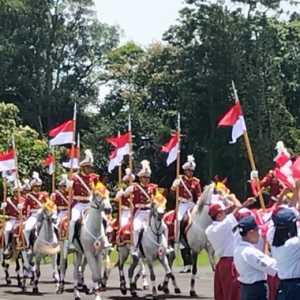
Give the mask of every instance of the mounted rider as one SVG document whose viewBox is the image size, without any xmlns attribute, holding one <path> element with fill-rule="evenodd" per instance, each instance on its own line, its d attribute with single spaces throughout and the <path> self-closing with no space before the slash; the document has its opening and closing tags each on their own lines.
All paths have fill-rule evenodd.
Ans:
<svg viewBox="0 0 300 300">
<path fill-rule="evenodd" d="M 57 216 L 56 214 L 57 222 L 56 221 L 58 227 L 60 223 L 61 224 L 62 219 L 67 216 L 69 204 L 68 189 L 67 190 L 68 184 L 68 176 L 67 174 L 63 174 L 60 179 L 58 183 L 58 189 L 54 191 L 51 195 L 51 200 L 55 203 L 57 210 Z"/>
<path fill-rule="evenodd" d="M 79 163 L 80 169 L 78 173 L 72 174 L 72 183 L 71 181 L 73 192 L 71 217 L 69 229 L 69 241 L 71 245 L 74 238 L 75 230 L 75 226 L 76 222 L 80 219 L 82 211 L 88 207 L 92 194 L 91 183 L 92 185 L 92 178 L 94 178 L 96 174 L 95 175 L 92 171 L 94 160 L 91 150 L 87 149 L 85 152 L 85 158 Z"/>
<path fill-rule="evenodd" d="M 38 172 L 33 172 L 32 178 L 30 182 L 31 192 L 27 193 L 24 204 L 24 212 L 28 218 L 24 224 L 24 233 L 27 249 L 29 249 L 30 245 L 30 235 L 32 231 L 35 227 L 37 223 L 37 217 L 41 210 L 43 205 L 47 200 L 48 196 L 48 192 L 41 191 L 42 181 L 39 176 Z"/>
<path fill-rule="evenodd" d="M 93 172 L 92 167 L 93 167 L 94 159 L 91 150 L 87 149 L 85 152 L 85 157 L 79 164 L 80 168 L 79 172 L 72 175 L 72 180 L 69 185 L 72 185 L 73 192 L 72 201 L 72 207 L 70 224 L 69 229 L 69 242 L 71 246 L 72 244 L 75 233 L 75 226 L 77 221 L 80 220 L 83 211 L 88 208 L 93 194 L 93 189 L 101 188 L 105 186 L 99 181 L 99 176 Z M 104 239 L 105 247 L 109 247 L 110 245 L 106 239 Z"/>
<path fill-rule="evenodd" d="M 8 255 L 10 251 L 10 244 L 11 234 L 20 217 L 22 207 L 25 200 L 22 196 L 18 197 L 18 190 L 21 191 L 22 187 L 20 183 L 15 182 L 15 184 L 12 188 L 13 193 L 12 197 L 7 197 L 7 198 L 1 205 L 1 209 L 4 210 L 6 218 L 7 218 L 4 229 L 4 242 L 5 246 L 4 255 Z"/>
<path fill-rule="evenodd" d="M 130 197 L 128 194 L 126 197 L 125 192 L 126 188 L 128 188 L 129 184 L 135 180 L 135 176 L 132 172 L 130 168 L 126 168 L 125 173 L 125 174 L 122 179 L 123 187 L 118 191 L 116 195 L 115 200 L 118 204 L 120 206 L 120 210 L 118 215 L 119 223 L 120 227 L 124 226 L 129 223 L 131 216 L 131 208 Z"/>
<path fill-rule="evenodd" d="M 151 174 L 150 162 L 144 159 L 141 163 L 142 167 L 137 175 L 139 178 L 139 183 L 134 183 L 125 190 L 124 197 L 130 197 L 133 205 L 133 233 L 132 256 L 138 256 L 139 240 L 139 236 L 141 231 L 149 219 L 151 206 L 153 197 L 157 190 L 157 185 L 150 182 Z"/>
<path fill-rule="evenodd" d="M 180 231 L 179 235 L 181 238 L 183 248 L 181 250 L 182 255 L 184 262 L 184 267 L 182 271 L 183 273 L 190 272 L 191 268 L 190 249 L 184 241 L 183 234 L 183 224 L 182 220 L 187 211 L 193 208 L 198 200 L 201 194 L 201 189 L 200 180 L 193 176 L 194 171 L 196 167 L 195 159 L 193 155 L 188 155 L 187 160 L 182 166 L 183 172 L 184 170 L 184 175 L 179 178 L 175 179 L 172 185 L 171 190 L 175 192 L 178 187 L 179 198 L 178 215 L 177 217 L 180 225 Z"/>
</svg>

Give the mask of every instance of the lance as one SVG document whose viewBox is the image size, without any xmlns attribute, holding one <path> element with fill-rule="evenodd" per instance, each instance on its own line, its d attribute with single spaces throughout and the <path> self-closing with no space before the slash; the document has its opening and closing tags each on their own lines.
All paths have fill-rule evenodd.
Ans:
<svg viewBox="0 0 300 300">
<path fill-rule="evenodd" d="M 129 142 L 129 167 L 132 173 L 133 167 L 133 162 L 132 143 L 132 127 L 131 120 L 131 116 L 129 113 L 128 120 L 128 124 Z M 132 201 L 132 194 L 130 194 L 129 199 L 131 214 L 131 245 L 133 242 L 133 217 L 134 209 Z M 129 181 L 129 185 L 130 187 L 133 183 L 132 176 L 130 176 Z"/>
<path fill-rule="evenodd" d="M 177 136 L 178 146 L 176 164 L 176 177 L 178 181 L 180 178 L 180 152 L 181 134 L 180 113 L 178 113 L 177 118 Z M 175 214 L 176 218 L 175 225 L 175 231 L 176 235 L 175 237 L 177 242 L 179 242 L 179 221 L 178 217 L 179 201 L 179 186 L 177 186 L 176 189 L 176 195 Z"/>
<path fill-rule="evenodd" d="M 252 149 L 247 131 L 248 130 L 244 130 L 243 135 L 244 141 L 247 151 L 248 157 L 252 171 L 257 171 L 254 158 Z M 258 178 L 257 183 L 258 189 L 258 193 L 261 209 L 262 207 L 263 211 L 265 210 L 265 206 L 264 201 L 260 187 L 260 183 Z M 236 102 L 239 101 L 239 100 L 236 88 L 235 87 L 234 81 L 232 81 L 232 86 L 234 94 L 234 97 Z"/>
<path fill-rule="evenodd" d="M 77 114 L 77 110 L 76 101 L 74 104 L 73 122 L 74 126 L 73 131 L 73 140 L 71 148 L 71 154 L 74 155 L 75 151 L 75 142 L 76 128 Z M 68 196 L 68 233 L 69 231 L 69 225 L 71 218 L 71 213 L 73 198 L 73 186 L 69 187 Z M 69 179 L 72 180 L 73 172 L 73 168 L 74 168 L 73 164 L 74 160 L 75 159 L 71 158 L 71 164 L 69 174 Z"/>
</svg>

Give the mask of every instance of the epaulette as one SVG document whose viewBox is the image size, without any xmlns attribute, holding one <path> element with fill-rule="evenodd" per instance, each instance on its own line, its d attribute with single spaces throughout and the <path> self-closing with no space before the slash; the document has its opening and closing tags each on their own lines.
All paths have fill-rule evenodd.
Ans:
<svg viewBox="0 0 300 300">
<path fill-rule="evenodd" d="M 195 177 L 192 178 L 198 182 L 200 182 L 200 179 L 199 179 Z"/>
</svg>

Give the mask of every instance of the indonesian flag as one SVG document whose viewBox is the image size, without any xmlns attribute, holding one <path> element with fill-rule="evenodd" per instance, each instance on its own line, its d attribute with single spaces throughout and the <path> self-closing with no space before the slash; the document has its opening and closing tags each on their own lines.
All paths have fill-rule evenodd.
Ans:
<svg viewBox="0 0 300 300">
<path fill-rule="evenodd" d="M 54 138 L 49 141 L 50 145 L 51 146 L 69 144 L 74 142 L 74 138 L 75 122 L 74 120 L 68 120 L 57 127 L 51 130 L 48 135 Z"/>
<path fill-rule="evenodd" d="M 43 167 L 46 168 L 47 166 L 48 170 L 48 174 L 51 175 L 53 174 L 55 169 L 53 168 L 55 168 L 54 161 L 55 163 L 54 158 L 52 154 L 48 154 L 48 155 L 45 159 L 41 160 L 43 161 L 41 162 Z"/>
<path fill-rule="evenodd" d="M 290 160 L 290 155 L 285 148 L 284 151 L 279 151 L 277 155 L 274 159 L 274 161 L 276 164 L 276 166 L 274 170 L 274 174 L 281 184 L 285 187 L 293 188 L 295 184 L 295 180 L 293 174 L 293 163 L 291 159 Z"/>
<path fill-rule="evenodd" d="M 106 138 L 106 141 L 115 147 L 115 148 L 111 153 L 109 157 L 108 171 L 111 173 L 113 169 L 117 166 L 120 166 L 123 160 L 124 156 L 129 154 L 129 143 L 130 133 L 128 132 L 124 134 L 119 136 Z"/>
<path fill-rule="evenodd" d="M 16 169 L 15 158 L 15 151 L 13 150 L 8 150 L 8 151 L 0 153 L 0 172 L 8 171 Z"/>
<path fill-rule="evenodd" d="M 300 157 L 296 157 L 298 158 L 294 161 L 292 168 L 293 177 L 296 179 L 300 179 Z"/>
<path fill-rule="evenodd" d="M 172 134 L 171 138 L 166 144 L 162 146 L 161 151 L 162 152 L 168 153 L 167 162 L 166 160 L 167 166 L 168 166 L 174 162 L 177 158 L 177 156 L 179 148 L 178 134 L 177 133 L 173 133 L 175 134 Z"/>
<path fill-rule="evenodd" d="M 232 143 L 236 143 L 237 139 L 246 131 L 246 127 L 245 122 L 239 101 L 236 101 L 235 105 L 231 107 L 221 119 L 218 123 L 218 127 L 221 127 L 232 126 L 232 141 L 229 142 Z"/>
</svg>

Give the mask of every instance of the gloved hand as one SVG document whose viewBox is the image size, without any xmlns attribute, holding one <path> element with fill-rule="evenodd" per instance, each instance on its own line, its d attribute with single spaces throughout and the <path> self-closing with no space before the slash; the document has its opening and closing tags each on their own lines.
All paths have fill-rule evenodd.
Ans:
<svg viewBox="0 0 300 300">
<path fill-rule="evenodd" d="M 19 210 L 23 209 L 23 204 L 19 203 L 17 206 L 17 207 Z"/>
<path fill-rule="evenodd" d="M 258 172 L 257 170 L 252 170 L 250 174 L 250 179 L 252 180 L 257 179 L 255 180 L 259 179 Z"/>
<path fill-rule="evenodd" d="M 6 202 L 2 202 L 1 204 L 1 208 L 2 210 L 6 208 L 7 207 L 7 203 Z"/>
<path fill-rule="evenodd" d="M 178 178 L 176 179 L 175 179 L 172 185 L 173 188 L 175 188 L 179 187 L 180 183 L 180 179 Z"/>
</svg>

